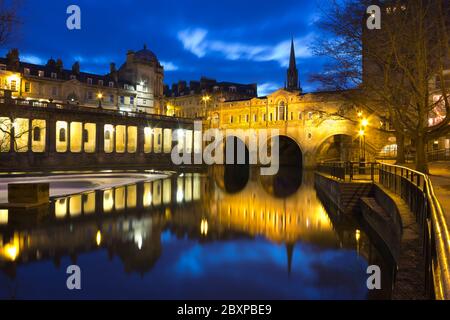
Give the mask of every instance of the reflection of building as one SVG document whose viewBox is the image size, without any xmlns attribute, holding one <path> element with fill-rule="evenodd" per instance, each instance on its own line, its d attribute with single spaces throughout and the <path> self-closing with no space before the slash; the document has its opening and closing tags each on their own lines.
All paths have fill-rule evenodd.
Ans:
<svg viewBox="0 0 450 320">
<path fill-rule="evenodd" d="M 257 88 L 256 84 L 243 84 L 227 82 L 217 82 L 216 80 L 203 77 L 198 81 L 189 81 L 189 87 L 185 81 L 179 81 L 178 84 L 173 84 L 170 90 L 168 86 L 165 87 L 166 107 L 167 115 L 174 115 L 182 117 L 195 118 L 203 117 L 207 109 L 217 106 L 219 102 L 244 99 L 256 97 L 257 93 Z"/>
<path fill-rule="evenodd" d="M 300 240 L 303 241 L 322 242 L 328 245 L 336 242 L 336 236 L 329 217 L 317 197 L 313 185 L 307 184 L 299 188 L 300 184 L 289 197 L 276 198 L 274 188 L 278 187 L 274 185 L 274 180 L 261 176 L 257 176 L 253 170 L 250 179 L 243 189 L 235 193 L 229 193 L 217 187 L 215 195 L 210 200 L 211 219 L 226 228 L 243 232 L 252 236 L 261 236 L 278 243 L 294 243 Z M 220 179 L 220 171 L 215 182 L 218 186 L 226 184 Z"/>
<path fill-rule="evenodd" d="M 159 113 L 161 101 L 163 94 L 163 69 L 155 54 L 145 47 L 137 52 L 129 51 L 125 62 L 118 70 L 112 62 L 109 74 L 103 75 L 81 72 L 79 62 L 75 62 L 71 69 L 65 69 L 61 59 L 56 60 L 51 59 L 44 65 L 33 64 L 20 61 L 19 51 L 15 48 L 9 52 L 6 58 L 0 58 L 0 79 L 1 89 L 13 90 L 13 96 L 26 99 L 64 103 L 66 102 L 96 108 L 100 106 L 105 109 L 109 109 L 150 113 Z"/>
</svg>

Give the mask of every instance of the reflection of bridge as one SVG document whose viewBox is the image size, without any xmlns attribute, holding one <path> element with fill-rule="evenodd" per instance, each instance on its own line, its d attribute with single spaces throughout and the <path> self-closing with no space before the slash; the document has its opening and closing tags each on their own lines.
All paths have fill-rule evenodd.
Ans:
<svg viewBox="0 0 450 320">
<path fill-rule="evenodd" d="M 262 237 L 273 242 L 286 245 L 288 269 L 292 260 L 293 248 L 297 242 L 308 242 L 322 249 L 346 248 L 357 251 L 369 261 L 380 261 L 379 255 L 364 233 L 359 231 L 351 224 L 331 221 L 315 193 L 311 178 L 307 175 L 299 180 L 292 179 L 293 171 L 289 172 L 291 180 L 280 177 L 258 177 L 253 170 L 249 175 L 249 180 L 228 192 L 222 187 L 233 182 L 216 173 L 213 178 L 203 177 L 197 174 L 186 174 L 152 182 L 146 182 L 54 199 L 51 205 L 28 213 L 11 211 L 0 220 L 0 268 L 12 276 L 15 275 L 16 266 L 34 261 L 51 259 L 58 266 L 62 257 L 69 256 L 75 262 L 80 254 L 106 248 L 110 257 L 119 256 L 127 272 L 138 272 L 142 274 L 151 270 L 164 249 L 161 243 L 161 233 L 167 229 L 181 239 L 187 236 L 202 243 L 210 241 L 224 241 L 240 238 Z M 289 192 L 284 194 L 278 190 L 287 188 Z M 293 182 L 294 186 L 285 186 L 286 182 Z"/>
<path fill-rule="evenodd" d="M 279 130 L 279 135 L 288 137 L 301 150 L 304 167 L 313 167 L 318 160 L 331 158 L 342 161 L 353 160 L 358 157 L 362 115 L 360 111 L 346 105 L 343 98 L 337 93 L 317 93 L 303 95 L 296 91 L 278 90 L 267 97 L 248 100 L 225 102 L 209 113 L 209 123 L 211 127 L 227 130 L 227 136 L 236 136 L 248 145 L 250 128 L 257 131 Z M 393 143 L 393 135 L 382 129 L 388 125 L 375 116 L 367 116 L 367 125 L 364 131 L 366 153 L 368 158 L 372 158 L 378 155 L 384 146 Z"/>
</svg>

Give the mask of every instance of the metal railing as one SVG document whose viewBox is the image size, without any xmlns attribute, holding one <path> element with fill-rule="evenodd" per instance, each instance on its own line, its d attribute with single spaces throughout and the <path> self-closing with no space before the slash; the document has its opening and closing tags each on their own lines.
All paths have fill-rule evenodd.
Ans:
<svg viewBox="0 0 450 320">
<path fill-rule="evenodd" d="M 354 181 L 357 175 L 361 176 L 383 186 L 398 195 L 407 203 L 409 208 L 415 215 L 417 223 L 420 225 L 423 237 L 423 251 L 425 259 L 425 286 L 427 296 L 440 300 L 450 300 L 450 234 L 443 210 L 436 196 L 430 179 L 427 175 L 405 167 L 380 163 L 323 163 L 318 166 L 318 171 L 331 176 L 342 181 Z"/>
<path fill-rule="evenodd" d="M 441 149 L 439 150 L 435 150 L 428 152 L 427 156 L 429 161 L 450 161 L 450 149 Z"/>
<path fill-rule="evenodd" d="M 368 180 L 373 181 L 377 173 L 378 167 L 378 163 L 369 163 L 347 162 L 326 162 L 324 163 L 319 163 L 317 166 L 317 170 L 322 173 L 332 176 L 332 177 L 345 182 L 349 182 L 357 180 Z"/>
<path fill-rule="evenodd" d="M 0 104 L 9 104 L 22 106 L 27 107 L 47 108 L 52 109 L 60 109 L 83 112 L 98 113 L 115 116 L 119 116 L 139 118 L 150 119 L 154 120 L 177 121 L 181 121 L 192 122 L 192 119 L 179 117 L 176 117 L 158 114 L 153 114 L 142 112 L 125 111 L 121 110 L 92 107 L 69 103 L 60 103 L 44 101 L 16 98 L 10 98 L 0 97 Z"/>
</svg>

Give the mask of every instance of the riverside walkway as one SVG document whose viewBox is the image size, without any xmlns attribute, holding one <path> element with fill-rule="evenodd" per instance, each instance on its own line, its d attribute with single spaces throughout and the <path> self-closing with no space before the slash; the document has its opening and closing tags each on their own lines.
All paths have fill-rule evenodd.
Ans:
<svg viewBox="0 0 450 320">
<path fill-rule="evenodd" d="M 443 163 L 435 162 L 430 165 L 430 176 L 411 169 L 415 165 L 400 166 L 384 163 L 361 163 L 341 162 L 339 163 L 319 163 L 316 170 L 323 174 L 328 175 L 342 182 L 371 182 L 382 186 L 397 195 L 406 202 L 411 212 L 415 214 L 415 219 L 421 228 L 422 240 L 422 248 L 425 260 L 425 274 L 426 296 L 432 299 L 445 300 L 450 300 L 450 234 L 449 230 L 450 214 L 450 162 Z"/>
</svg>

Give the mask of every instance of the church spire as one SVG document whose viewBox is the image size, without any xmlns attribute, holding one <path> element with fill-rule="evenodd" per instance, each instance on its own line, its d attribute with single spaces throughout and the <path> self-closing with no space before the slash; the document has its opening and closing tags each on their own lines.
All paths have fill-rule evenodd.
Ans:
<svg viewBox="0 0 450 320">
<path fill-rule="evenodd" d="M 289 68 L 292 69 L 296 69 L 296 62 L 295 51 L 294 44 L 294 40 L 292 37 L 291 42 L 290 57 Z"/>
<path fill-rule="evenodd" d="M 287 85 L 286 89 L 289 90 L 296 91 L 300 90 L 299 86 L 298 75 L 298 70 L 296 64 L 296 60 L 294 43 L 294 39 L 292 37 L 291 44 L 291 45 L 289 67 L 287 71 Z"/>
</svg>

